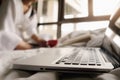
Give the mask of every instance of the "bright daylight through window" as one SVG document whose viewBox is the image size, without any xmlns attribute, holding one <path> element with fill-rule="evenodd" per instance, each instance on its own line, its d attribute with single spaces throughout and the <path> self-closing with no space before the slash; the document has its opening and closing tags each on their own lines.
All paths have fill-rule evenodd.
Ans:
<svg viewBox="0 0 120 80">
<path fill-rule="evenodd" d="M 113 11 L 113 10 L 116 6 L 119 0 L 93 0 L 93 6 L 94 16 L 108 15 L 110 15 Z"/>
<path fill-rule="evenodd" d="M 48 31 L 48 34 L 52 35 L 52 37 L 57 38 L 56 35 L 61 34 L 61 36 L 63 36 L 73 31 L 82 30 L 93 30 L 97 29 L 104 28 L 108 27 L 109 21 L 109 17 L 106 19 L 104 19 L 104 17 L 109 16 L 112 12 L 114 8 L 117 4 L 119 0 L 38 0 L 38 19 L 39 24 L 40 24 L 38 29 L 39 29 L 40 34 L 46 34 Z M 74 22 L 75 19 L 77 21 L 78 17 L 79 19 L 79 20 L 84 18 L 84 20 L 85 21 Z M 57 32 L 58 28 L 58 27 L 62 26 L 59 28 L 61 32 Z M 73 21 L 69 22 L 69 19 L 74 19 Z M 58 11 L 61 11 L 62 9 L 63 14 Z M 97 17 L 102 17 L 102 19 L 98 20 L 100 19 Z M 58 9 L 62 8 L 61 9 L 61 10 Z M 89 20 L 89 21 L 86 20 L 90 19 Z M 59 4 L 60 2 L 60 6 Z M 66 21 L 67 19 L 67 23 Z M 51 24 L 52 22 L 52 26 Z M 65 6 L 62 6 L 63 5 Z M 59 19 L 60 18 L 62 19 Z M 62 25 L 59 25 L 60 24 Z"/>
<path fill-rule="evenodd" d="M 88 0 L 70 0 L 72 1 L 68 0 L 65 0 L 65 2 L 64 6 L 65 4 L 64 15 L 65 13 L 64 18 L 70 18 L 83 17 L 87 17 L 88 15 Z"/>
</svg>

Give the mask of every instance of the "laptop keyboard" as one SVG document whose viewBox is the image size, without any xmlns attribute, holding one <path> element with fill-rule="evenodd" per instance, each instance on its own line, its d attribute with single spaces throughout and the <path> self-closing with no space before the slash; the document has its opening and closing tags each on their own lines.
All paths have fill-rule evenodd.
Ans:
<svg viewBox="0 0 120 80">
<path fill-rule="evenodd" d="M 101 66 L 102 63 L 99 58 L 97 54 L 96 55 L 96 50 L 93 48 L 88 48 L 86 49 L 88 50 L 84 50 L 87 48 L 83 49 L 79 50 L 74 50 L 74 53 L 66 56 L 57 61 L 56 64 L 61 64 L 62 63 L 68 65 L 94 65 Z"/>
</svg>

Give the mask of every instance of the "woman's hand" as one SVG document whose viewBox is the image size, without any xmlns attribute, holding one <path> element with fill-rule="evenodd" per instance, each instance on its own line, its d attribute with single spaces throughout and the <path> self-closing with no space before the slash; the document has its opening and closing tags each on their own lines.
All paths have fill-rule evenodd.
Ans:
<svg viewBox="0 0 120 80">
<path fill-rule="evenodd" d="M 47 41 L 41 38 L 40 38 L 34 34 L 33 36 L 32 34 L 32 39 L 37 42 L 37 44 L 41 47 L 47 47 Z"/>
<path fill-rule="evenodd" d="M 43 40 L 40 40 L 38 44 L 39 44 L 40 47 L 47 47 L 47 41 L 46 41 L 42 39 Z"/>
</svg>

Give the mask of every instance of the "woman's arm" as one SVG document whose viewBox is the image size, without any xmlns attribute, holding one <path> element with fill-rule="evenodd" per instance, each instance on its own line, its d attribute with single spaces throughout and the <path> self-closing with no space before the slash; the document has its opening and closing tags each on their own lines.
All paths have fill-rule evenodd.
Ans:
<svg viewBox="0 0 120 80">
<path fill-rule="evenodd" d="M 45 42 L 45 40 L 41 38 L 40 38 L 35 34 L 33 34 L 31 38 L 38 43 L 43 42 Z"/>
<path fill-rule="evenodd" d="M 29 44 L 23 41 L 22 41 L 16 46 L 15 50 L 21 50 L 32 49 L 32 46 Z"/>
</svg>

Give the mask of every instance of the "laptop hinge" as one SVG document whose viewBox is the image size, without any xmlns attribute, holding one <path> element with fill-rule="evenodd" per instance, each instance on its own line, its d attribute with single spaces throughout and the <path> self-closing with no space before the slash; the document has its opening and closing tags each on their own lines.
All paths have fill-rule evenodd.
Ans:
<svg viewBox="0 0 120 80">
<path fill-rule="evenodd" d="M 109 61 L 113 64 L 114 68 L 116 68 L 120 66 L 120 62 L 116 56 L 118 55 L 114 55 L 109 52 L 102 47 L 103 54 L 104 54 Z"/>
</svg>

